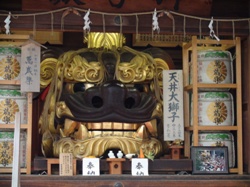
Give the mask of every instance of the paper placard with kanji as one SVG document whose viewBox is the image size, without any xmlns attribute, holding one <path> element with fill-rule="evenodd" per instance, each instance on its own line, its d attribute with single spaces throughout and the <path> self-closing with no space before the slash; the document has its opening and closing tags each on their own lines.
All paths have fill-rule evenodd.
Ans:
<svg viewBox="0 0 250 187">
<path fill-rule="evenodd" d="M 41 47 L 34 43 L 30 42 L 27 44 L 22 46 L 21 53 L 21 92 L 40 92 L 40 61 Z"/>
<path fill-rule="evenodd" d="M 163 70 L 163 103 L 164 103 L 163 107 L 164 115 L 163 119 L 164 123 L 164 140 L 167 141 L 173 141 L 178 139 L 183 140 L 184 140 L 184 124 L 183 103 L 183 74 L 182 70 Z"/>
<path fill-rule="evenodd" d="M 132 161 L 131 167 L 131 171 L 133 176 L 146 176 L 150 175 L 148 173 L 148 159 L 146 158 L 133 158 Z"/>
<path fill-rule="evenodd" d="M 60 176 L 73 176 L 73 154 L 71 153 L 60 153 L 59 156 L 59 172 Z"/>
<path fill-rule="evenodd" d="M 96 176 L 100 175 L 100 159 L 98 158 L 83 158 L 82 163 L 82 175 L 89 176 Z"/>
</svg>

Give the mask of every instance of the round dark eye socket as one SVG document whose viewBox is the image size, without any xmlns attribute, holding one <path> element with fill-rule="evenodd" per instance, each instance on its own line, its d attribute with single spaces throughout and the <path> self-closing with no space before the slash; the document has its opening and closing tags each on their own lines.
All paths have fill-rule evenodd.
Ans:
<svg viewBox="0 0 250 187">
<path fill-rule="evenodd" d="M 129 97 L 125 99 L 124 104 L 125 108 L 131 109 L 135 104 L 135 99 L 131 97 Z"/>
<path fill-rule="evenodd" d="M 83 83 L 75 83 L 73 87 L 74 94 L 75 93 L 80 92 L 84 92 L 86 88 L 85 89 L 85 84 Z"/>
<path fill-rule="evenodd" d="M 102 98 L 98 96 L 94 96 L 92 99 L 92 104 L 95 108 L 99 108 L 103 106 L 103 99 Z"/>
</svg>

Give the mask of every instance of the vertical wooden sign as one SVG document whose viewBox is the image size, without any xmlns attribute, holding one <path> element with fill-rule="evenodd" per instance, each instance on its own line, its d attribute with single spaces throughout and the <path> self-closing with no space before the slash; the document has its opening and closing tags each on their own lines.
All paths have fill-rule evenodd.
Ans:
<svg viewBox="0 0 250 187">
<path fill-rule="evenodd" d="M 73 157 L 72 153 L 60 153 L 59 158 L 59 172 L 60 176 L 73 176 Z"/>
<path fill-rule="evenodd" d="M 20 131 L 21 117 L 20 112 L 17 112 L 15 115 L 15 121 L 14 138 L 14 143 L 13 158 L 12 175 L 12 187 L 20 187 L 20 153 Z"/>
<path fill-rule="evenodd" d="M 21 92 L 40 92 L 40 60 L 41 46 L 38 44 L 31 41 L 26 44 L 22 46 L 21 53 Z"/>
<path fill-rule="evenodd" d="M 184 140 L 184 125 L 183 104 L 183 79 L 182 70 L 163 70 L 163 90 L 164 116 L 163 121 L 164 119 L 164 140 L 167 141 L 173 141 L 178 139 L 183 140 Z"/>
</svg>

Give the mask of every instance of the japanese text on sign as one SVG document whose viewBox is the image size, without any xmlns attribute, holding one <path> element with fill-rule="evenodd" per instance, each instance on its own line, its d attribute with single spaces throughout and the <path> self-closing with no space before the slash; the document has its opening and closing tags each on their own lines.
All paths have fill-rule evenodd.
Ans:
<svg viewBox="0 0 250 187">
<path fill-rule="evenodd" d="M 29 43 L 23 46 L 22 45 L 21 56 L 21 91 L 24 92 L 39 92 L 40 90 L 40 55 L 41 51 L 40 46 L 37 45 L 33 43 Z"/>
<path fill-rule="evenodd" d="M 167 141 L 173 141 L 177 139 L 185 140 L 184 139 L 184 130 L 183 109 L 183 81 L 182 70 L 164 70 L 163 73 L 163 91 L 164 113 L 164 140 Z"/>
<path fill-rule="evenodd" d="M 60 153 L 59 158 L 59 170 L 60 176 L 72 176 L 73 174 L 73 157 L 72 153 Z"/>
<path fill-rule="evenodd" d="M 133 158 L 132 161 L 131 168 L 132 166 L 131 171 L 133 176 L 148 176 L 148 160 L 146 157 L 145 159 L 139 158 Z"/>
<path fill-rule="evenodd" d="M 82 165 L 83 169 L 82 167 L 83 173 L 81 174 L 90 176 L 92 175 L 94 176 L 96 175 L 100 175 L 100 162 L 99 158 L 83 158 L 83 163 Z"/>
</svg>

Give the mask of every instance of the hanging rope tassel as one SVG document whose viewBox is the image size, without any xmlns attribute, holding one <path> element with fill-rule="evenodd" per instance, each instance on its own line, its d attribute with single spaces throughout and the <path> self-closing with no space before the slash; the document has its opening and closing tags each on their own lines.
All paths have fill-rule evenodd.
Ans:
<svg viewBox="0 0 250 187">
<path fill-rule="evenodd" d="M 235 39 L 235 28 L 234 21 L 232 21 L 233 34 L 233 39 Z"/>
<path fill-rule="evenodd" d="M 184 15 L 183 26 L 183 38 L 185 41 L 186 35 L 186 17 Z"/>
<path fill-rule="evenodd" d="M 36 18 L 34 14 L 33 19 L 33 37 L 35 37 L 36 33 Z"/>
<path fill-rule="evenodd" d="M 51 14 L 51 35 L 55 34 L 54 33 L 54 16 L 52 12 Z"/>
<path fill-rule="evenodd" d="M 106 15 L 102 14 L 103 28 L 104 37 L 104 41 L 106 41 L 106 36 L 105 23 L 105 16 Z M 104 47 L 105 47 L 105 46 L 104 45 Z"/>
<path fill-rule="evenodd" d="M 62 12 L 61 23 L 61 30 L 64 30 L 64 17 L 71 12 L 72 12 L 77 15 L 80 15 L 78 11 L 76 10 L 83 11 L 87 11 L 86 9 L 74 8 L 70 8 L 66 7 L 60 9 L 49 11 L 42 12 L 38 12 L 26 14 L 13 14 L 12 13 L 11 18 L 17 19 L 20 17 L 34 17 L 34 21 L 35 20 L 35 16 L 39 16 L 51 14 L 51 29 L 53 32 L 54 28 L 53 24 L 54 22 L 54 16 L 53 14 L 57 13 Z M 186 37 L 186 23 L 186 18 L 203 21 L 208 21 L 211 19 L 194 16 L 183 14 L 177 12 L 171 11 L 165 11 L 165 12 L 173 21 L 173 36 L 175 33 L 175 22 L 172 15 L 183 17 L 184 17 L 184 21 L 183 25 L 184 29 L 184 37 Z M 136 16 L 137 21 L 136 30 L 138 36 L 138 15 L 151 15 L 153 11 L 147 11 L 149 12 L 144 12 L 126 13 L 122 13 L 118 15 L 124 16 Z M 219 22 L 235 22 L 235 21 L 239 22 L 243 22 L 247 21 L 249 24 L 249 35 L 250 33 L 250 18 L 243 18 L 241 19 L 233 19 L 235 20 L 229 19 L 216 19 L 217 24 L 217 26 Z M 117 15 L 116 13 L 107 13 L 96 11 L 91 11 L 91 13 L 96 14 L 102 15 L 104 20 L 104 15 Z M 7 27 L 6 32 L 9 33 L 9 25 L 6 24 L 5 27 Z M 8 14 L 4 13 L 6 14 L 0 14 L 0 16 L 8 16 Z M 218 25 L 216 29 L 216 33 L 218 36 Z M 212 37 L 216 37 L 215 33 Z M 219 39 L 218 37 L 215 39 Z M 164 12 L 164 10 L 161 11 Z M 103 27 L 105 27 L 104 24 Z M 234 36 L 235 38 L 235 33 Z"/>
<path fill-rule="evenodd" d="M 64 28 L 64 16 L 62 16 L 61 19 L 61 29 L 63 32 Z"/>
<path fill-rule="evenodd" d="M 103 32 L 105 35 L 105 16 L 106 15 L 102 14 L 103 27 Z"/>
<path fill-rule="evenodd" d="M 173 30 L 173 35 L 175 35 L 175 21 L 174 17 L 170 14 L 171 20 L 172 18 Z"/>
<path fill-rule="evenodd" d="M 122 16 L 120 15 L 119 14 L 120 22 L 120 33 L 119 38 L 120 38 L 118 46 L 121 46 L 122 48 L 122 42 L 123 36 L 122 32 L 123 24 Z"/>
<path fill-rule="evenodd" d="M 200 18 L 199 25 L 199 33 L 200 37 L 198 38 L 202 39 L 202 29 L 201 24 L 202 20 Z"/>
<path fill-rule="evenodd" d="M 162 17 L 164 12 L 172 21 L 172 28 L 173 26 L 172 31 L 174 36 L 175 34 L 175 20 L 172 14 L 168 11 L 165 11 L 161 13 L 157 16 L 160 17 Z"/>
<path fill-rule="evenodd" d="M 122 17 L 123 16 L 119 15 L 120 23 L 120 35 L 122 35 L 122 30 L 123 24 Z"/>
<path fill-rule="evenodd" d="M 138 31 L 139 19 L 137 13 L 136 16 L 136 39 L 137 41 L 139 36 L 138 35 Z"/>
<path fill-rule="evenodd" d="M 249 26 L 249 36 L 250 34 L 250 19 L 248 20 Z"/>
<path fill-rule="evenodd" d="M 218 27 L 219 29 L 218 24 L 219 24 L 217 20 L 216 23 L 216 34 L 219 38 L 219 36 Z"/>
</svg>

